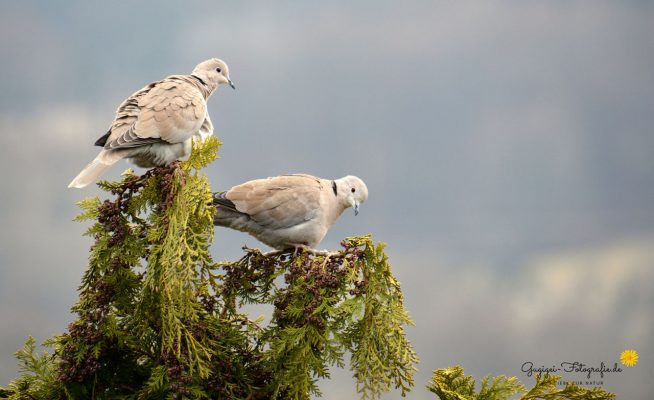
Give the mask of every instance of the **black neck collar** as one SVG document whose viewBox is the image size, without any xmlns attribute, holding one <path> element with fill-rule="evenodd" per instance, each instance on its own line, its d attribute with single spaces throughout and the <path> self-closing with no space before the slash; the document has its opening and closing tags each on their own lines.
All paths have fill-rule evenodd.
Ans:
<svg viewBox="0 0 654 400">
<path fill-rule="evenodd" d="M 207 86 L 207 85 L 201 78 L 196 75 L 190 75 L 199 81 L 203 86 Z"/>
</svg>

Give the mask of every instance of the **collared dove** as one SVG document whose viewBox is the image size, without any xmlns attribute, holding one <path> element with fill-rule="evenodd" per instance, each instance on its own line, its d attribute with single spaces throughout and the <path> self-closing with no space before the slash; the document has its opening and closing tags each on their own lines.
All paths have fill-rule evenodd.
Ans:
<svg viewBox="0 0 654 400">
<path fill-rule="evenodd" d="M 193 136 L 203 139 L 213 134 L 213 126 L 208 114 L 206 101 L 221 84 L 228 84 L 233 88 L 235 87 L 229 76 L 228 66 L 221 60 L 214 58 L 198 64 L 190 75 L 172 75 L 162 80 L 151 83 L 133 94 L 119 105 L 116 116 L 107 133 L 96 141 L 95 145 L 104 147 L 97 157 L 76 176 L 68 187 L 81 188 L 96 180 L 103 171 L 120 159 L 127 158 L 138 166 L 146 168 L 166 165 L 191 153 Z"/>
<path fill-rule="evenodd" d="M 249 233 L 260 241 L 278 250 L 302 247 L 314 248 L 323 238 L 333 224 L 347 208 L 354 207 L 355 215 L 358 214 L 360 204 L 367 200 L 368 190 L 364 182 L 356 176 L 347 176 L 333 181 L 303 174 L 292 174 L 250 181 L 234 187 L 227 191 L 214 194 L 214 203 L 217 209 L 214 221 L 216 225 L 222 226 Z"/>
</svg>

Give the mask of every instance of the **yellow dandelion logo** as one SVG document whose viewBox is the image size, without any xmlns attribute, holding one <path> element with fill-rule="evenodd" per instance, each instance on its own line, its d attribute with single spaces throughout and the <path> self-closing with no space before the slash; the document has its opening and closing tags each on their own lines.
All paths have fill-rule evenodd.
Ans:
<svg viewBox="0 0 654 400">
<path fill-rule="evenodd" d="M 631 367 L 632 367 L 637 364 L 639 358 L 638 354 L 635 350 L 631 349 L 628 349 L 623 351 L 620 355 L 620 362 L 626 366 Z"/>
</svg>

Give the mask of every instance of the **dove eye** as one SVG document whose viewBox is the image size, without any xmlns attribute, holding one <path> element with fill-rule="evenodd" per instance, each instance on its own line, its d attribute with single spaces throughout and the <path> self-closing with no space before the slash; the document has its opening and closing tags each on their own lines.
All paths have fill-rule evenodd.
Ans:
<svg viewBox="0 0 654 400">
<path fill-rule="evenodd" d="M 351 192 L 353 193 L 357 190 L 355 188 L 351 188 Z"/>
<path fill-rule="evenodd" d="M 221 68 L 216 68 L 216 72 L 221 73 Z"/>
</svg>

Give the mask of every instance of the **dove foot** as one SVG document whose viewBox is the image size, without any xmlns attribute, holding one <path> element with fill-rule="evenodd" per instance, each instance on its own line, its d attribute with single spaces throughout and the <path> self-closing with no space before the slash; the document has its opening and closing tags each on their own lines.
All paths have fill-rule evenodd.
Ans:
<svg viewBox="0 0 654 400">
<path fill-rule="evenodd" d="M 293 256 L 297 255 L 298 252 L 302 251 L 311 254 L 315 256 L 320 256 L 331 257 L 340 254 L 338 251 L 318 250 L 310 247 L 306 245 L 296 245 L 294 248 Z"/>
<path fill-rule="evenodd" d="M 318 250 L 305 245 L 297 245 L 288 249 L 280 250 L 275 250 L 263 253 L 260 253 L 265 257 L 277 256 L 284 254 L 289 254 L 294 257 L 303 252 L 316 256 L 333 257 L 342 254 L 338 251 Z M 246 246 L 244 246 L 245 251 L 250 249 Z"/>
</svg>

